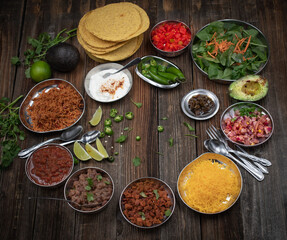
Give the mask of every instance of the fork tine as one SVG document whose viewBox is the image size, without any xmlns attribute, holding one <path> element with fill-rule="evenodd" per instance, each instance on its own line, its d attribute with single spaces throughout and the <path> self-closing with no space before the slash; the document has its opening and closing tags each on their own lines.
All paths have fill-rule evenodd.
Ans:
<svg viewBox="0 0 287 240">
<path fill-rule="evenodd" d="M 209 127 L 209 131 L 212 133 L 215 138 L 219 140 L 218 135 L 216 132 L 217 131 L 213 131 L 215 130 L 211 128 L 213 127 Z"/>
<path fill-rule="evenodd" d="M 221 131 L 216 128 L 216 126 L 215 128 L 212 124 L 210 128 L 213 130 L 213 131 L 215 135 L 216 135 L 218 140 L 225 141 L 220 132 Z"/>
<path fill-rule="evenodd" d="M 209 127 L 206 131 L 207 135 L 212 139 L 216 139 L 216 138 L 212 132 L 211 131 Z"/>
</svg>

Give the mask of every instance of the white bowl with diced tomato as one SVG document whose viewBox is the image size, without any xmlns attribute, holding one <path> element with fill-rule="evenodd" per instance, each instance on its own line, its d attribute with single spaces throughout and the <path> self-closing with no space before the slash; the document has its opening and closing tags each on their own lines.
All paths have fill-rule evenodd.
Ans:
<svg viewBox="0 0 287 240">
<path fill-rule="evenodd" d="M 244 102 L 239 102 L 228 107 L 223 113 L 220 121 L 221 125 L 221 129 L 224 134 L 228 140 L 235 144 L 245 147 L 254 147 L 262 144 L 269 140 L 273 133 L 274 129 L 274 122 L 271 115 L 266 109 L 259 105 L 254 103 Z"/>
</svg>

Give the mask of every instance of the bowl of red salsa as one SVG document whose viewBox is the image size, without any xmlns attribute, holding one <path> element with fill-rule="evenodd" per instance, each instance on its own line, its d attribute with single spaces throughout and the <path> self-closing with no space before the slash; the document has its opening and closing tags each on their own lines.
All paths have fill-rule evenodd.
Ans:
<svg viewBox="0 0 287 240">
<path fill-rule="evenodd" d="M 180 21 L 174 20 L 165 20 L 156 24 L 152 29 L 150 33 L 150 40 L 152 44 L 159 53 L 167 57 L 174 57 L 179 55 L 183 53 L 187 49 L 191 42 L 191 29 L 184 23 Z"/>
<path fill-rule="evenodd" d="M 73 169 L 73 156 L 71 152 L 65 147 L 58 144 L 52 144 L 52 143 L 43 146 L 33 152 L 27 160 L 25 167 L 26 174 L 30 181 L 39 186 L 44 187 L 54 187 L 59 185 L 65 181 L 71 173 Z"/>
</svg>

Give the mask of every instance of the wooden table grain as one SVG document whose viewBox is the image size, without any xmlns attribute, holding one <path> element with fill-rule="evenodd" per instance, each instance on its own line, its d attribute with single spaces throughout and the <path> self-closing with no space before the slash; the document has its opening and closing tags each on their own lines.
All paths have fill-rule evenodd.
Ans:
<svg viewBox="0 0 287 240">
<path fill-rule="evenodd" d="M 264 0 L 260 1 L 244 0 L 205 0 L 160 0 L 156 1 L 134 0 L 133 2 L 145 9 L 150 18 L 151 26 L 164 19 L 179 19 L 192 26 L 195 32 L 211 21 L 228 18 L 246 21 L 258 27 L 266 36 L 270 45 L 270 60 L 261 74 L 269 80 L 269 91 L 267 97 L 257 103 L 268 109 L 274 118 L 275 130 L 271 139 L 263 145 L 247 151 L 251 153 L 271 160 L 272 164 L 263 182 L 257 182 L 254 178 L 241 168 L 244 184 L 241 196 L 236 204 L 226 212 L 216 215 L 203 215 L 188 209 L 181 201 L 176 191 L 177 178 L 182 168 L 193 159 L 205 152 L 203 142 L 207 137 L 205 130 L 212 124 L 219 127 L 220 113 L 233 102 L 228 95 L 228 86 L 211 81 L 197 70 L 188 52 L 169 60 L 178 65 L 187 77 L 187 82 L 171 90 L 158 89 L 139 79 L 132 67 L 133 87 L 129 94 L 121 100 L 110 104 L 101 104 L 93 100 L 85 93 L 83 81 L 88 71 L 98 64 L 89 59 L 75 37 L 70 42 L 79 49 L 81 58 L 78 67 L 70 73 L 53 73 L 54 77 L 68 80 L 83 94 L 87 106 L 86 111 L 80 123 L 86 131 L 93 129 L 88 122 L 99 105 L 102 106 L 104 119 L 108 117 L 109 110 L 114 107 L 122 113 L 132 111 L 135 115 L 134 120 L 120 123 L 113 126 L 115 132 L 119 134 L 127 126 L 133 128 L 127 141 L 122 146 L 114 143 L 117 134 L 110 138 L 106 138 L 104 143 L 110 154 L 118 150 L 119 154 L 113 163 L 105 161 L 97 162 L 92 160 L 79 163 L 75 169 L 87 166 L 98 166 L 109 172 L 115 183 L 115 194 L 109 206 L 103 212 L 88 215 L 77 213 L 64 202 L 37 200 L 27 200 L 31 196 L 63 197 L 63 186 L 53 189 L 40 188 L 30 182 L 24 173 L 25 160 L 16 158 L 11 167 L 0 172 L 0 240 L 17 239 L 69 239 L 73 240 L 102 239 L 239 239 L 287 239 L 286 226 L 287 184 L 287 137 L 286 123 L 287 115 L 287 43 L 287 33 L 286 22 L 287 2 L 283 0 Z M 25 78 L 24 68 L 12 66 L 10 60 L 12 56 L 22 56 L 27 47 L 27 37 L 36 37 L 40 32 L 56 33 L 65 28 L 71 29 L 76 27 L 81 17 L 88 11 L 116 1 L 91 0 L 53 0 L 49 1 L 39 0 L 14 0 L 10 1 L 0 0 L 0 37 L 1 41 L 0 62 L 0 95 L 14 99 L 21 94 L 26 95 L 35 84 L 30 80 Z M 167 182 L 176 193 L 176 206 L 174 214 L 168 222 L 159 228 L 148 230 L 142 230 L 134 227 L 125 221 L 120 212 L 118 202 L 121 191 L 130 181 L 143 176 L 151 176 L 159 178 Z M 209 89 L 219 97 L 220 109 L 216 116 L 207 121 L 195 121 L 186 117 L 181 110 L 180 103 L 183 96 L 190 91 L 199 88 Z M 157 54 L 149 42 L 149 31 L 146 31 L 141 48 L 130 58 L 118 63 L 125 64 L 133 58 Z M 59 134 L 36 134 L 28 131 L 23 128 L 27 138 L 20 144 L 23 149 Z M 197 138 L 184 137 L 189 132 L 182 122 L 188 122 L 194 127 Z M 135 167 L 131 160 L 137 156 L 142 160 L 141 166 Z M 139 109 L 132 103 L 131 99 L 143 103 L 143 107 Z M 157 125 L 163 125 L 166 129 L 161 134 L 157 132 Z M 170 147 L 167 140 L 174 137 L 174 146 Z M 141 136 L 141 142 L 134 141 L 137 135 Z M 104 128 L 102 123 L 96 128 Z M 169 120 L 161 120 L 165 116 Z"/>
</svg>

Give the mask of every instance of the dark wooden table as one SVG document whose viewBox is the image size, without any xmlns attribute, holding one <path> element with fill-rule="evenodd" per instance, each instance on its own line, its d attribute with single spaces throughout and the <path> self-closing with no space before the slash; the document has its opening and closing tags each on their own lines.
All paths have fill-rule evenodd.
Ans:
<svg viewBox="0 0 287 240">
<path fill-rule="evenodd" d="M 247 150 L 251 153 L 272 160 L 272 165 L 263 182 L 259 182 L 241 168 L 244 184 L 240 199 L 230 210 L 217 215 L 202 215 L 187 208 L 180 199 L 176 191 L 177 177 L 183 167 L 193 159 L 205 152 L 203 142 L 207 137 L 205 130 L 212 124 L 219 127 L 220 113 L 233 102 L 228 95 L 228 86 L 211 81 L 200 73 L 192 62 L 189 52 L 170 60 L 182 68 L 187 78 L 187 82 L 172 90 L 164 90 L 156 88 L 139 79 L 132 68 L 134 83 L 131 92 L 122 100 L 109 104 L 101 104 L 92 100 L 85 92 L 83 82 L 86 73 L 97 64 L 87 57 L 76 38 L 69 41 L 79 49 L 81 57 L 80 63 L 73 72 L 65 74 L 54 72 L 54 77 L 66 79 L 75 85 L 84 96 L 87 108 L 80 122 L 86 131 L 93 129 L 88 122 L 98 106 L 102 106 L 104 119 L 108 117 L 108 113 L 111 108 L 116 108 L 121 112 L 134 111 L 135 120 L 114 125 L 114 131 L 118 133 L 126 126 L 133 127 L 128 139 L 121 148 L 114 142 L 117 135 L 107 139 L 106 146 L 109 152 L 118 151 L 119 155 L 113 163 L 105 161 L 97 162 L 92 160 L 80 163 L 75 169 L 87 166 L 98 166 L 109 172 L 114 179 L 116 190 L 110 205 L 103 211 L 97 214 L 86 215 L 77 213 L 64 202 L 37 200 L 28 200 L 29 196 L 63 197 L 63 186 L 55 189 L 43 189 L 31 183 L 26 176 L 24 168 L 25 160 L 16 158 L 11 167 L 0 172 L 0 239 L 121 239 L 277 239 L 286 239 L 287 171 L 287 132 L 286 128 L 287 110 L 287 69 L 287 37 L 286 22 L 287 2 L 283 0 L 241 1 L 232 0 L 206 1 L 195 1 L 175 0 L 153 1 L 138 0 L 132 1 L 147 11 L 152 25 L 164 19 L 179 19 L 193 26 L 195 31 L 211 21 L 228 18 L 244 20 L 258 27 L 266 36 L 270 44 L 270 60 L 261 74 L 270 81 L 268 96 L 258 103 L 270 111 L 274 119 L 275 130 L 271 139 L 262 146 Z M 24 68 L 12 66 L 10 60 L 12 56 L 22 56 L 27 47 L 27 36 L 37 37 L 40 32 L 56 33 L 65 28 L 71 29 L 76 27 L 80 19 L 86 12 L 114 1 L 71 1 L 57 0 L 49 1 L 33 0 L 13 1 L 0 0 L 0 37 L 1 41 L 0 72 L 0 95 L 14 99 L 21 94 L 26 94 L 35 85 L 31 80 L 25 78 Z M 161 227 L 151 230 L 142 230 L 132 226 L 124 220 L 119 210 L 118 202 L 121 191 L 130 181 L 143 176 L 157 177 L 167 182 L 176 194 L 176 209 L 170 220 Z M 216 116 L 206 121 L 194 121 L 186 117 L 181 110 L 180 103 L 183 96 L 191 90 L 199 88 L 208 89 L 216 94 L 220 101 L 220 109 Z M 25 130 L 27 139 L 20 144 L 23 149 L 60 134 L 35 134 Z M 147 30 L 144 36 L 144 41 L 140 49 L 130 58 L 119 63 L 124 64 L 133 58 L 151 54 L 157 55 L 150 43 Z M 199 138 L 190 138 L 183 136 L 189 132 L 182 122 L 188 122 L 196 129 L 195 133 Z M 138 155 L 142 160 L 141 166 L 135 167 L 131 160 Z M 132 103 L 130 98 L 143 103 L 143 107 L 138 109 Z M 165 129 L 164 133 L 157 133 L 157 125 L 163 125 Z M 167 140 L 174 137 L 174 146 L 170 147 Z M 143 139 L 139 142 L 133 141 L 138 134 Z M 103 129 L 103 122 L 96 128 Z M 165 122 L 161 117 L 169 117 Z"/>
</svg>

